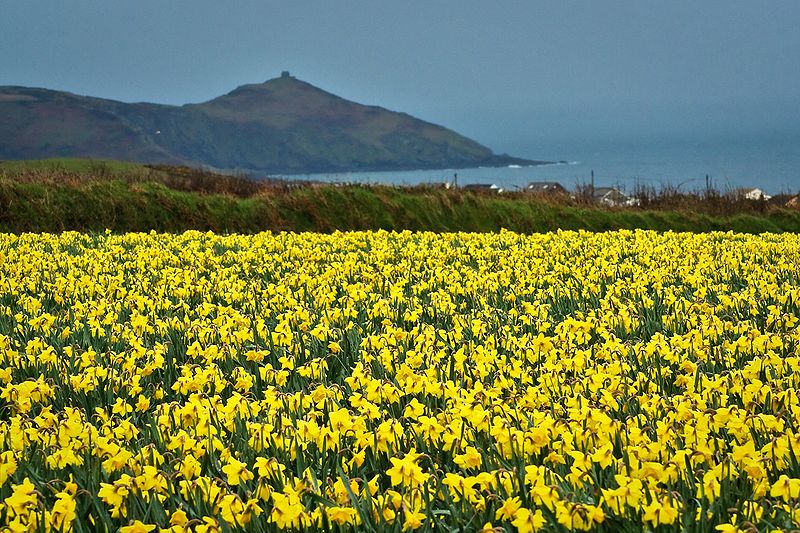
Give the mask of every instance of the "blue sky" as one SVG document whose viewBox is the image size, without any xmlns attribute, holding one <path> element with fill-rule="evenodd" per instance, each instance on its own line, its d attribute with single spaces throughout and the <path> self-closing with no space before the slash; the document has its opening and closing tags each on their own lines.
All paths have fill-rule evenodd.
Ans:
<svg viewBox="0 0 800 533">
<path fill-rule="evenodd" d="M 401 2 L 338 0 L 256 1 L 156 0 L 1 0 L 0 11 L 0 85 L 39 86 L 128 101 L 149 101 L 175 104 L 204 101 L 246 83 L 264 81 L 288 69 L 298 77 L 347 98 L 402 111 L 452 128 L 494 146 L 542 136 L 651 135 L 705 131 L 740 132 L 800 128 L 800 30 L 800 1 L 681 0 L 543 1 L 405 0 Z"/>
</svg>

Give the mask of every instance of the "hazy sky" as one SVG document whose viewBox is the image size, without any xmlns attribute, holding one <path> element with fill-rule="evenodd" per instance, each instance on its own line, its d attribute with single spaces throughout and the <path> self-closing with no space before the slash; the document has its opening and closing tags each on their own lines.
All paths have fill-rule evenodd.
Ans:
<svg viewBox="0 0 800 533">
<path fill-rule="evenodd" d="M 262 0 L 0 0 L 0 85 L 39 86 L 128 101 L 147 101 L 177 104 L 207 100 L 241 85 L 276 77 L 283 70 L 346 98 L 406 112 L 463 132 L 495 148 L 545 136 L 642 135 L 704 131 L 750 131 L 800 128 L 800 1 L 672 0 L 547 1 L 327 0 L 266 1 Z"/>
</svg>

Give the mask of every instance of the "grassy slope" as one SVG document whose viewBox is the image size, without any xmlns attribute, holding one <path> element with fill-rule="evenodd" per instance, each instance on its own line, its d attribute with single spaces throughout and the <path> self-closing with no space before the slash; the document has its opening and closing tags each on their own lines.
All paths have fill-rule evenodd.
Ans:
<svg viewBox="0 0 800 533">
<path fill-rule="evenodd" d="M 11 176 L 24 171 L 55 171 L 60 170 L 78 173 L 86 173 L 95 172 L 100 168 L 116 174 L 134 172 L 141 172 L 147 170 L 142 164 L 124 161 L 96 159 L 74 158 L 50 158 L 48 159 L 22 160 L 0 161 L 0 171 Z"/>
<path fill-rule="evenodd" d="M 800 211 L 773 209 L 761 215 L 745 214 L 723 217 L 676 211 L 617 210 L 559 205 L 535 199 L 496 197 L 441 190 L 411 191 L 386 187 L 328 186 L 265 190 L 249 197 L 239 198 L 225 194 L 208 194 L 175 190 L 159 182 L 118 179 L 91 180 L 77 185 L 16 180 L 0 173 L 0 232 L 54 232 L 66 230 L 97 231 L 179 231 L 194 229 L 222 232 L 253 232 L 265 230 L 323 231 L 368 229 L 454 231 L 497 231 L 503 228 L 523 232 L 536 232 L 563 229 L 607 230 L 620 228 L 686 231 L 730 230 L 741 232 L 800 232 Z M 83 165 L 98 164 L 63 160 L 61 164 L 80 170 Z M 140 170 L 134 165 L 117 170 L 136 174 Z"/>
</svg>

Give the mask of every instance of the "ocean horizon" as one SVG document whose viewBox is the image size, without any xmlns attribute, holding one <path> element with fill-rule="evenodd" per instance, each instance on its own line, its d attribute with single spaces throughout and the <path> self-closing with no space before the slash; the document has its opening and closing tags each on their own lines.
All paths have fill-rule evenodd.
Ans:
<svg viewBox="0 0 800 533">
<path fill-rule="evenodd" d="M 478 183 L 492 183 L 506 190 L 520 190 L 535 181 L 557 182 L 569 189 L 590 182 L 593 173 L 595 186 L 614 186 L 630 192 L 640 185 L 657 189 L 668 186 L 685 191 L 698 191 L 706 188 L 706 175 L 714 189 L 725 191 L 740 188 L 760 188 L 769 194 L 796 193 L 800 191 L 800 132 L 760 133 L 719 135 L 647 136 L 620 138 L 568 138 L 503 142 L 498 151 L 535 160 L 554 161 L 547 165 L 467 168 L 456 169 L 300 174 L 279 176 L 284 178 L 330 182 L 407 185 L 456 183 L 460 186 Z"/>
</svg>

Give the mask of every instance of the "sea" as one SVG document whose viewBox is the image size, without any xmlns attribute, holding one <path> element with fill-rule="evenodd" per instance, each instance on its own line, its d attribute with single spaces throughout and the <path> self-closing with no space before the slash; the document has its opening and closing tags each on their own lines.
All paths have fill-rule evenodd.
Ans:
<svg viewBox="0 0 800 533">
<path fill-rule="evenodd" d="M 530 182 L 557 182 L 570 190 L 593 182 L 595 187 L 610 186 L 633 192 L 639 187 L 660 189 L 667 187 L 689 192 L 704 190 L 707 184 L 722 192 L 740 188 L 761 188 L 767 195 L 800 193 L 800 128 L 795 132 L 665 136 L 653 135 L 617 138 L 574 138 L 519 140 L 503 143 L 494 150 L 529 159 L 554 161 L 546 165 L 491 168 L 478 168 L 313 174 L 282 176 L 291 179 L 343 183 L 412 185 L 451 183 L 460 186 L 479 183 L 496 185 L 507 191 L 524 189 Z"/>
</svg>

